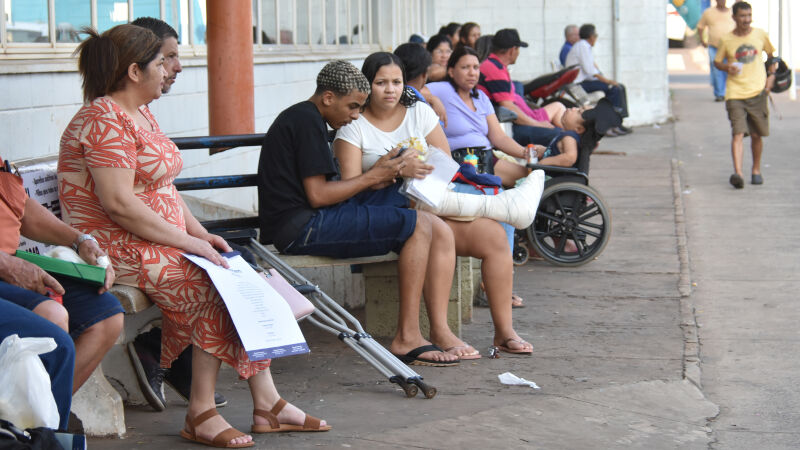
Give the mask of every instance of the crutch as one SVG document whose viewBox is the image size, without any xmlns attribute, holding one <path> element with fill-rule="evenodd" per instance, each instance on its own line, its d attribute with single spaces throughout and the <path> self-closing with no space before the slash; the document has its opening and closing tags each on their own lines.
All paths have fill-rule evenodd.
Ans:
<svg viewBox="0 0 800 450">
<path fill-rule="evenodd" d="M 357 353 L 390 381 L 400 386 L 408 397 L 415 397 L 420 389 L 427 399 L 433 398 L 437 392 L 436 388 L 423 382 L 423 377 L 412 370 L 369 335 L 355 317 L 316 286 L 255 239 L 251 237 L 250 246 L 254 253 L 275 269 L 300 292 L 308 297 L 316 306 L 315 312 L 306 319 L 316 326 L 335 335 Z"/>
</svg>

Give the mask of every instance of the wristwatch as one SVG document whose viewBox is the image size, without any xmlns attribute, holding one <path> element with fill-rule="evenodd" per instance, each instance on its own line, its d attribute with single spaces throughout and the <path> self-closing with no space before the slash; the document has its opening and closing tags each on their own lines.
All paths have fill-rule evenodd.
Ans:
<svg viewBox="0 0 800 450">
<path fill-rule="evenodd" d="M 80 234 L 73 243 L 72 246 L 73 249 L 76 253 L 79 252 L 79 248 L 81 244 L 85 241 L 89 240 L 97 242 L 96 241 L 96 240 L 92 235 L 88 234 Z"/>
</svg>

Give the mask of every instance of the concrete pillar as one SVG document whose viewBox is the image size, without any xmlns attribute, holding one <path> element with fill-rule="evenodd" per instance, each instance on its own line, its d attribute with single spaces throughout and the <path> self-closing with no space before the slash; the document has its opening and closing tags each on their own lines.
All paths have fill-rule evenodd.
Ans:
<svg viewBox="0 0 800 450">
<path fill-rule="evenodd" d="M 209 135 L 242 134 L 254 132 L 254 84 L 252 30 L 252 4 L 248 1 L 207 0 L 207 36 L 209 99 Z"/>
</svg>

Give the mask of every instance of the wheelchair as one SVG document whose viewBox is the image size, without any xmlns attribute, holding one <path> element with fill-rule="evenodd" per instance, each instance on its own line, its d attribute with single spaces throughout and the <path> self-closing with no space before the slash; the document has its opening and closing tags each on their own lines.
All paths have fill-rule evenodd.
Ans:
<svg viewBox="0 0 800 450">
<path fill-rule="evenodd" d="M 612 229 L 611 214 L 599 192 L 589 185 L 588 169 L 590 155 L 593 149 L 579 146 L 578 158 L 574 167 L 561 167 L 536 164 L 527 164 L 527 168 L 544 170 L 547 177 L 544 190 L 532 225 L 525 230 L 516 230 L 512 252 L 514 265 L 524 265 L 531 258 L 531 249 L 546 261 L 556 266 L 573 267 L 588 263 L 600 255 L 608 243 Z M 460 162 L 466 154 L 472 153 L 478 157 L 478 173 L 493 173 L 493 149 L 483 148 L 453 149 L 453 157 Z"/>
</svg>

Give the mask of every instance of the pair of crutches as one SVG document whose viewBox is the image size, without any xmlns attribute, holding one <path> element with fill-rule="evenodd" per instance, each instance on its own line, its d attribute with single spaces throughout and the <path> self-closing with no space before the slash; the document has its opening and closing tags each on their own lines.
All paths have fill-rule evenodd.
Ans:
<svg viewBox="0 0 800 450">
<path fill-rule="evenodd" d="M 426 398 L 433 398 L 437 392 L 436 388 L 423 382 L 423 378 L 366 333 L 359 321 L 351 314 L 319 288 L 283 261 L 275 254 L 252 237 L 248 246 L 255 254 L 279 273 L 301 293 L 307 297 L 316 307 L 314 313 L 304 319 L 318 327 L 337 336 L 340 340 L 351 348 L 391 382 L 400 386 L 408 397 L 415 397 L 420 389 Z"/>
</svg>

